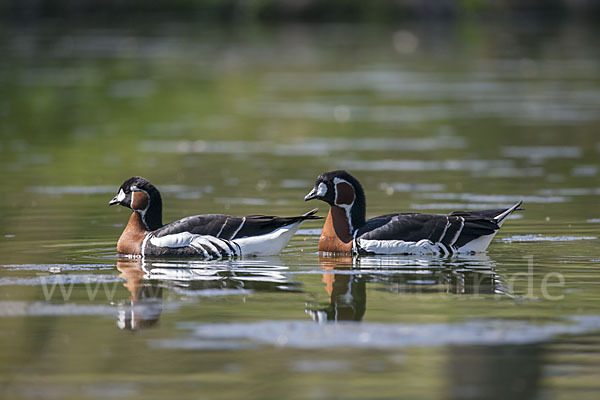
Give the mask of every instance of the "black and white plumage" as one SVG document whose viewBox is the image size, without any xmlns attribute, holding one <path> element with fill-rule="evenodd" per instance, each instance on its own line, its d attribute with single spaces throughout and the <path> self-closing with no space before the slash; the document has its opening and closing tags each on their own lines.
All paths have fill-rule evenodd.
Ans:
<svg viewBox="0 0 600 400">
<path fill-rule="evenodd" d="M 294 217 L 283 217 L 259 215 L 240 217 L 218 214 L 197 215 L 181 219 L 165 225 L 162 224 L 162 201 L 159 191 L 148 180 L 136 176 L 125 181 L 121 186 L 117 195 L 110 201 L 109 205 L 120 204 L 133 210 L 130 220 L 117 244 L 117 251 L 121 254 L 145 256 L 184 257 L 198 257 L 210 259 L 228 257 L 258 255 L 262 256 L 279 254 L 297 230 L 302 222 L 308 219 L 317 219 L 315 209 L 303 215 Z"/>
<path fill-rule="evenodd" d="M 319 241 L 319 250 L 323 252 L 365 254 L 433 254 L 446 255 L 454 253 L 473 253 L 485 251 L 506 218 L 520 206 L 522 201 L 506 209 L 478 211 L 458 211 L 445 215 L 435 215 L 415 213 L 402 213 L 385 215 L 366 220 L 366 202 L 364 192 L 358 180 L 345 171 L 338 170 L 322 174 L 318 177 L 313 190 L 306 196 L 304 200 L 319 199 L 329 203 L 331 208 Z"/>
</svg>

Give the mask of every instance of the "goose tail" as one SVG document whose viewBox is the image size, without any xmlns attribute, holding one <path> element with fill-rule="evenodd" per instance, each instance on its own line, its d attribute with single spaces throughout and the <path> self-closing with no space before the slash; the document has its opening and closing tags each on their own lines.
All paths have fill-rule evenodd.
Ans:
<svg viewBox="0 0 600 400">
<path fill-rule="evenodd" d="M 515 211 L 518 211 L 523 209 L 519 208 L 522 204 L 524 202 L 520 201 L 519 202 L 500 213 L 494 217 L 494 219 L 498 225 L 499 226 L 501 226 L 505 219 L 511 214 Z"/>
<path fill-rule="evenodd" d="M 318 210 L 318 208 L 315 208 L 305 213 L 299 217 L 297 218 L 300 220 L 305 221 L 303 220 L 314 219 L 323 219 L 323 217 L 318 216 L 314 215 Z"/>
</svg>

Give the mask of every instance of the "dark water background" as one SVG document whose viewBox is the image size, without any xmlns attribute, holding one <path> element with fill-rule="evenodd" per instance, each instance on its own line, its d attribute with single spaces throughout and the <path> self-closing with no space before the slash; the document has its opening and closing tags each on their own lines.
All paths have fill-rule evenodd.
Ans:
<svg viewBox="0 0 600 400">
<path fill-rule="evenodd" d="M 3 398 L 275 398 L 596 398 L 600 389 L 600 310 L 599 197 L 600 43 L 597 26 L 576 23 L 468 23 L 392 26 L 339 24 L 263 27 L 160 23 L 115 27 L 42 25 L 0 27 L 0 221 L 0 388 Z M 158 186 L 164 196 L 164 222 L 199 213 L 297 215 L 315 206 L 301 201 L 320 172 L 343 167 L 359 178 L 366 190 L 369 217 L 396 211 L 441 212 L 502 207 L 523 198 L 526 210 L 507 222 L 485 255 L 444 258 L 412 257 L 321 257 L 316 251 L 320 222 L 308 222 L 280 256 L 215 262 L 168 260 L 120 260 L 114 246 L 128 218 L 128 210 L 106 206 L 123 180 L 133 175 L 144 175 Z"/>
</svg>

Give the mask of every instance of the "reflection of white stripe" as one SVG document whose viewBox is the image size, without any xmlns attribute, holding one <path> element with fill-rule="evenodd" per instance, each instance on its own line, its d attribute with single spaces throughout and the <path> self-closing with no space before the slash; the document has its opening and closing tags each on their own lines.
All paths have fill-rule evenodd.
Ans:
<svg viewBox="0 0 600 400">
<path fill-rule="evenodd" d="M 240 225 L 233 234 L 230 238 L 230 240 L 234 239 L 236 235 L 242 228 L 245 223 L 246 219 L 246 217 L 243 217 Z"/>
</svg>

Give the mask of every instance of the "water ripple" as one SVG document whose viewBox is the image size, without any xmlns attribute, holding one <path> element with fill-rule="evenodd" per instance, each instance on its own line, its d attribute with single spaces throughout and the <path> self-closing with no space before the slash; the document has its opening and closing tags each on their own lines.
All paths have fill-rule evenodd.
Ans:
<svg viewBox="0 0 600 400">
<path fill-rule="evenodd" d="M 82 305 L 69 303 L 63 304 L 56 304 L 41 302 L 32 302 L 34 303 L 15 301 L 2 301 L 0 304 L 0 317 L 33 316 L 76 316 L 101 315 L 112 316 L 116 315 L 118 311 L 116 307 L 105 305 Z"/>
<path fill-rule="evenodd" d="M 503 156 L 511 158 L 547 159 L 548 158 L 580 158 L 582 154 L 581 148 L 573 146 L 504 146 L 501 151 Z"/>
<path fill-rule="evenodd" d="M 344 160 L 337 162 L 340 167 L 350 170 L 373 171 L 458 171 L 462 170 L 473 171 L 497 168 L 503 168 L 512 167 L 512 161 L 508 160 L 492 160 L 470 159 L 462 160 L 456 159 L 452 159 L 436 161 L 414 160 L 397 160 L 385 159 L 374 161 L 364 161 Z"/>
<path fill-rule="evenodd" d="M 192 330 L 186 339 L 166 339 L 150 341 L 150 346 L 157 348 L 173 348 L 202 350 L 211 349 L 225 350 L 251 346 L 269 346 L 308 349 L 337 348 L 375 348 L 380 349 L 429 346 L 523 344 L 545 342 L 559 335 L 576 335 L 600 330 L 600 316 L 591 315 L 568 317 L 557 323 L 541 324 L 510 320 L 477 320 L 458 323 L 423 324 L 349 323 L 345 322 L 317 324 L 313 322 L 296 320 L 197 324 L 193 323 L 181 324 L 182 328 Z"/>
<path fill-rule="evenodd" d="M 301 155 L 306 156 L 325 155 L 336 152 L 353 151 L 359 148 L 361 152 L 370 151 L 432 151 L 442 149 L 460 149 L 466 147 L 466 142 L 464 138 L 446 134 L 441 134 L 433 137 L 407 138 L 332 138 L 312 137 L 306 140 L 299 140 L 289 143 L 274 143 L 270 141 L 214 141 L 198 140 L 194 141 L 182 140 L 148 140 L 141 143 L 140 150 L 144 152 L 165 153 L 179 153 L 244 154 L 261 154 L 266 153 L 280 156 Z"/>
<path fill-rule="evenodd" d="M 598 238 L 594 236 L 544 236 L 540 234 L 528 234 L 526 235 L 518 235 L 506 238 L 502 238 L 502 241 L 507 242 L 535 242 L 544 241 L 559 242 L 568 241 L 589 240 L 593 240 Z"/>
<path fill-rule="evenodd" d="M 513 204 L 521 200 L 526 203 L 563 203 L 569 200 L 567 197 L 561 196 L 543 196 L 521 195 L 512 195 L 492 194 L 488 195 L 468 193 L 426 193 L 418 195 L 418 198 L 437 200 L 457 200 L 475 202 L 487 202 L 504 203 L 504 202 Z"/>
<path fill-rule="evenodd" d="M 67 271 L 80 271 L 113 269 L 115 265 L 109 264 L 9 264 L 5 265 L 0 265 L 1 268 L 11 271 L 23 271 L 27 270 L 32 271 L 40 271 L 56 273 Z"/>
</svg>

